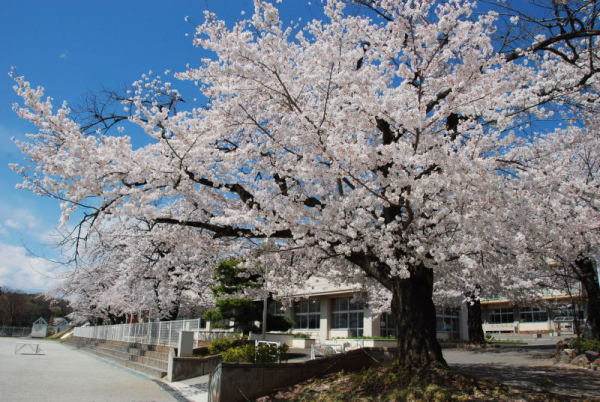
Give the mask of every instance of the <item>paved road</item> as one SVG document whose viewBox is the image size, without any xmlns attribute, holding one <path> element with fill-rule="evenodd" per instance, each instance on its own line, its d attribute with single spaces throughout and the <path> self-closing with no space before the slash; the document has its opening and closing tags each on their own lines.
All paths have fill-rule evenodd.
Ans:
<svg viewBox="0 0 600 402">
<path fill-rule="evenodd" d="M 21 401 L 34 402 L 84 402 L 93 401 L 106 402 L 172 402 L 178 400 L 150 378 L 83 352 L 78 351 L 56 341 L 32 340 L 0 337 L 0 401 L 13 402 Z M 24 341 L 39 342 L 43 355 L 21 354 L 14 355 L 15 343 Z"/>
<path fill-rule="evenodd" d="M 476 377 L 487 380 L 503 382 L 518 389 L 533 391 L 547 391 L 576 396 L 586 396 L 600 399 L 600 372 L 553 364 L 554 347 L 550 345 L 546 346 L 539 345 L 532 347 L 509 348 L 468 351 L 456 349 L 446 349 L 442 352 L 450 365 Z"/>
</svg>

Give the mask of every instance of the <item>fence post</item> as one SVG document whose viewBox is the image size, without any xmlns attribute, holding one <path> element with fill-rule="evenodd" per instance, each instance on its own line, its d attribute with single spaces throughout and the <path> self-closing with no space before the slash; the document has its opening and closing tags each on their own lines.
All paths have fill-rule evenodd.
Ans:
<svg viewBox="0 0 600 402">
<path fill-rule="evenodd" d="M 158 334 L 156 343 L 159 344 L 160 344 L 160 340 L 162 336 L 162 323 L 163 322 L 159 321 Z"/>
<path fill-rule="evenodd" d="M 172 322 L 169 322 L 169 332 L 168 341 L 167 345 L 170 345 L 171 343 L 171 334 L 172 326 Z"/>
</svg>

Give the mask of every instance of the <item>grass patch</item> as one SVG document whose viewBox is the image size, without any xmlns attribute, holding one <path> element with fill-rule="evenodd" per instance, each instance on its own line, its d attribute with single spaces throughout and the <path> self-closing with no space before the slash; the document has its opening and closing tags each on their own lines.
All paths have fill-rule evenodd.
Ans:
<svg viewBox="0 0 600 402">
<path fill-rule="evenodd" d="M 337 402 L 404 401 L 479 401 L 483 400 L 506 401 L 522 400 L 533 401 L 556 401 L 565 400 L 560 396 L 545 392 L 539 393 L 527 393 L 514 390 L 503 384 L 479 380 L 448 368 L 438 367 L 420 371 L 410 370 L 395 363 L 384 366 L 377 366 L 354 373 L 339 373 L 331 374 L 319 379 L 312 379 L 258 400 L 262 402 L 287 401 L 310 402 Z"/>
<path fill-rule="evenodd" d="M 64 342 L 69 338 L 61 339 L 60 339 L 62 336 L 71 331 L 74 329 L 70 328 L 68 329 L 67 329 L 49 336 L 45 339 L 58 340 L 62 342 Z"/>
<path fill-rule="evenodd" d="M 488 335 L 486 335 L 485 339 L 487 343 L 491 343 L 514 344 L 519 344 L 526 343 L 522 340 L 516 339 L 497 339 L 492 336 Z"/>
</svg>

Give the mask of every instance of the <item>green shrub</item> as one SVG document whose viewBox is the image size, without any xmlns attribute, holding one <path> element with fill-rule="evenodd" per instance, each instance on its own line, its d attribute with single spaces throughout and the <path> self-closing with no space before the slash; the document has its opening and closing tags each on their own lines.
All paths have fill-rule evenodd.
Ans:
<svg viewBox="0 0 600 402">
<path fill-rule="evenodd" d="M 220 354 L 229 349 L 241 346 L 247 343 L 247 338 L 242 336 L 238 336 L 234 338 L 225 337 L 212 340 L 208 347 L 211 355 Z"/>
<path fill-rule="evenodd" d="M 296 339 L 312 339 L 312 335 L 311 334 L 303 333 L 294 333 L 293 336 Z"/>
<path fill-rule="evenodd" d="M 221 353 L 224 362 L 233 362 L 264 363 L 279 362 L 288 350 L 287 344 L 280 346 L 265 344 L 261 344 L 257 347 L 251 343 L 227 349 Z"/>
<path fill-rule="evenodd" d="M 281 346 L 272 345 L 268 344 L 259 344 L 255 351 L 255 362 L 259 363 L 263 363 L 276 362 L 281 361 L 288 349 L 288 347 L 285 343 Z"/>
<path fill-rule="evenodd" d="M 573 339 L 572 342 L 573 348 L 577 349 L 581 351 L 586 351 L 588 350 L 598 352 L 600 353 L 600 340 L 590 339 Z"/>
<path fill-rule="evenodd" d="M 224 350 L 221 354 L 224 362 L 254 362 L 255 354 L 255 346 L 251 344 L 244 345 L 231 348 Z"/>
<path fill-rule="evenodd" d="M 219 310 L 213 309 L 211 310 L 207 310 L 204 314 L 204 319 L 213 323 L 223 320 L 223 318 L 222 314 Z"/>
</svg>

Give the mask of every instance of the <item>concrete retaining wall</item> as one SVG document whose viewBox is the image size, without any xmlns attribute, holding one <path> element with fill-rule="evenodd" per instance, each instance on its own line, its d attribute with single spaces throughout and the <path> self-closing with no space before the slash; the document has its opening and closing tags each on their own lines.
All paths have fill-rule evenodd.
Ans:
<svg viewBox="0 0 600 402">
<path fill-rule="evenodd" d="M 209 397 L 211 402 L 232 402 L 252 400 L 256 398 L 270 393 L 276 389 L 289 386 L 313 377 L 322 376 L 326 374 L 343 370 L 352 371 L 368 367 L 393 359 L 391 350 L 364 348 L 337 355 L 299 363 L 281 363 L 261 364 L 239 363 L 221 363 L 211 375 L 209 383 Z"/>
<path fill-rule="evenodd" d="M 167 381 L 172 382 L 209 374 L 215 369 L 222 360 L 220 355 L 211 356 L 202 358 L 198 357 L 175 357 L 174 354 L 170 354 L 169 357 L 167 375 Z"/>
</svg>

